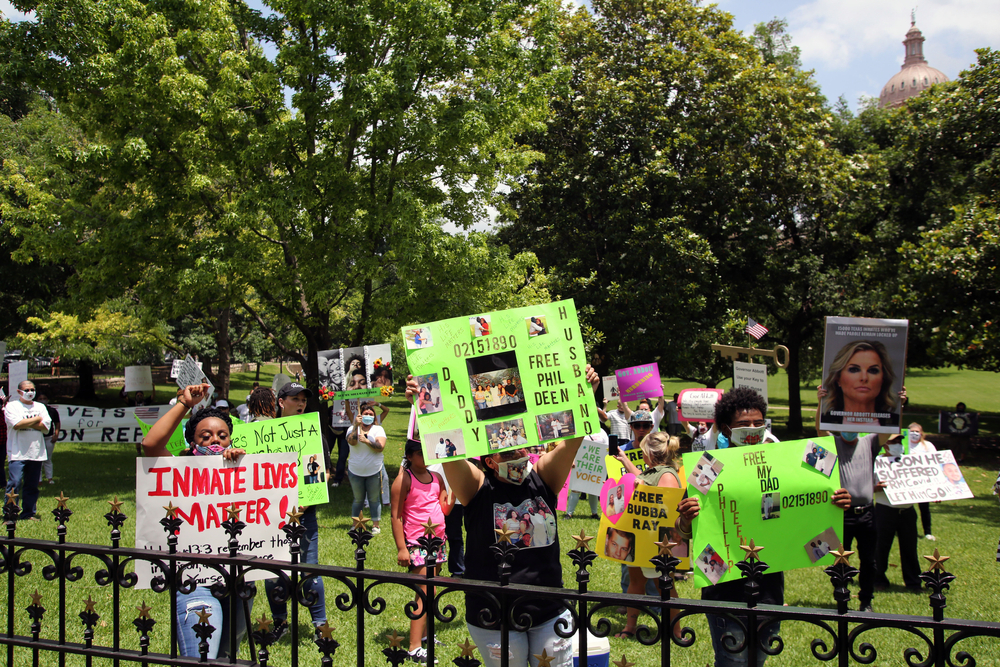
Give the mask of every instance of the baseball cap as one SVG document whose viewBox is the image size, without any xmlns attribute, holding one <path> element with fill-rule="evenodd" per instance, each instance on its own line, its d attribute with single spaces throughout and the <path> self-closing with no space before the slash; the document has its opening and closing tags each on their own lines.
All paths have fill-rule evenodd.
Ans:
<svg viewBox="0 0 1000 667">
<path fill-rule="evenodd" d="M 415 440 L 411 439 L 407 439 L 405 445 L 404 451 L 404 455 L 407 456 L 414 453 L 422 452 L 422 446 L 420 441 Z"/>
<path fill-rule="evenodd" d="M 297 382 L 289 382 L 282 386 L 277 395 L 278 400 L 279 399 L 305 392 L 307 398 L 312 398 L 312 391 Z"/>
<path fill-rule="evenodd" d="M 653 420 L 649 411 L 645 410 L 638 410 L 633 412 L 629 420 L 629 424 L 642 423 L 648 423 L 652 424 Z"/>
<path fill-rule="evenodd" d="M 223 408 L 228 409 L 231 407 L 229 403 L 226 399 L 219 399 L 214 406 L 216 408 Z"/>
</svg>

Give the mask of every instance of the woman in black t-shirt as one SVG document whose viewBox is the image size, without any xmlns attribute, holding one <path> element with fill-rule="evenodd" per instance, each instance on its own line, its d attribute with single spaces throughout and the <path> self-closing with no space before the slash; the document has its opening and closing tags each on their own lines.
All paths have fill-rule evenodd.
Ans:
<svg viewBox="0 0 1000 667">
<path fill-rule="evenodd" d="M 554 516 L 558 495 L 566 481 L 583 437 L 560 442 L 532 466 L 525 448 L 495 452 L 480 459 L 484 469 L 480 470 L 467 460 L 444 462 L 443 468 L 455 497 L 463 505 L 468 544 L 496 544 L 502 531 L 512 543 L 526 544 L 513 556 L 510 583 L 562 588 L 563 584 L 557 528 L 552 540 L 534 540 L 532 528 L 522 528 L 516 534 L 508 534 L 507 517 L 535 513 Z M 478 646 L 485 666 L 500 667 L 500 623 L 509 623 L 512 617 L 519 622 L 527 616 L 531 624 L 523 633 L 511 629 L 509 633 L 510 667 L 526 667 L 532 655 L 546 654 L 554 657 L 549 667 L 567 667 L 572 664 L 571 641 L 558 636 L 555 631 L 556 622 L 564 618 L 565 628 L 569 628 L 570 614 L 558 599 L 542 597 L 518 598 L 513 600 L 505 620 L 491 597 L 469 591 L 466 596 L 466 622 L 474 643 Z M 480 558 L 469 559 L 466 564 L 465 578 L 500 582 L 496 560 L 485 554 Z M 407 379 L 407 398 L 411 403 L 420 390 L 414 378 L 410 375 Z M 601 379 L 588 364 L 585 376 L 595 390 Z"/>
</svg>

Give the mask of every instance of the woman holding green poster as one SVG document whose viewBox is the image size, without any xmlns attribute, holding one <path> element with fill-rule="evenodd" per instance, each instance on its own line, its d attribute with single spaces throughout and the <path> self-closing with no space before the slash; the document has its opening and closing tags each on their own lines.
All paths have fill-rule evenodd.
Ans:
<svg viewBox="0 0 1000 667">
<path fill-rule="evenodd" d="M 569 474 L 582 441 L 582 436 L 557 443 L 532 466 L 525 448 L 496 452 L 481 457 L 482 471 L 467 460 L 449 461 L 442 464 L 454 495 L 464 508 L 465 527 L 469 544 L 491 545 L 511 537 L 507 521 L 521 529 L 520 519 L 525 513 L 542 515 L 545 525 L 545 540 L 523 539 L 511 566 L 509 582 L 558 588 L 563 585 L 555 510 L 559 495 Z M 509 667 L 526 667 L 531 657 L 544 654 L 552 657 L 549 667 L 568 667 L 573 664 L 571 642 L 557 635 L 556 624 L 565 629 L 572 625 L 572 616 L 559 599 L 538 596 L 516 600 L 517 609 L 528 628 L 521 632 L 511 629 L 508 634 Z M 485 596 L 471 591 L 466 593 L 466 622 L 474 643 L 479 647 L 484 666 L 500 667 L 501 623 L 505 621 L 498 612 L 494 596 Z M 498 568 L 491 557 L 467 560 L 465 576 L 470 579 L 499 582 Z M 406 394 L 411 404 L 420 389 L 416 380 L 408 375 Z M 601 378 L 587 364 L 585 376 L 595 390 Z M 537 531 L 524 528 L 526 534 L 534 536 Z"/>
</svg>

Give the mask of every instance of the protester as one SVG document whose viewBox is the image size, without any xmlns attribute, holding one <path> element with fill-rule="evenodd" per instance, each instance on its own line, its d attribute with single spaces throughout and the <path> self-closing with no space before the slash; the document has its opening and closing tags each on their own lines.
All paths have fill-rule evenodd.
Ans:
<svg viewBox="0 0 1000 667">
<path fill-rule="evenodd" d="M 918 536 L 917 529 L 917 513 L 912 505 L 895 506 L 890 503 L 884 491 L 886 484 L 876 480 L 874 497 L 875 503 L 876 551 L 876 569 L 874 587 L 876 591 L 889 591 L 890 582 L 887 576 L 890 554 L 893 542 L 898 534 L 901 573 L 905 587 L 912 592 L 921 593 L 920 569 L 917 547 Z M 889 446 L 902 443 L 902 436 L 896 435 L 889 438 L 880 459 L 899 460 L 890 451 Z"/>
<path fill-rule="evenodd" d="M 373 534 L 380 534 L 382 472 L 384 461 L 384 450 L 386 443 L 386 435 L 384 429 L 375 423 L 375 409 L 370 405 L 364 405 L 347 434 L 347 440 L 350 447 L 350 455 L 348 461 L 348 476 L 353 490 L 352 516 L 359 516 L 367 500 L 373 524 Z"/>
<path fill-rule="evenodd" d="M 228 416 L 231 416 L 231 403 L 227 399 L 221 398 L 215 402 L 214 407 L 216 409 Z"/>
<path fill-rule="evenodd" d="M 910 453 L 923 455 L 937 452 L 935 445 L 928 440 L 926 438 L 921 425 L 915 422 L 908 425 L 908 437 L 910 445 Z M 932 525 L 931 521 L 930 502 L 923 502 L 918 504 L 923 531 L 925 539 L 935 541 L 936 539 L 931 530 Z"/>
<path fill-rule="evenodd" d="M 29 380 L 23 380 L 17 387 L 18 400 L 9 399 L 3 410 L 7 432 L 6 444 L 8 463 L 7 493 L 18 493 L 22 500 L 19 520 L 39 520 L 35 514 L 39 490 L 38 486 L 43 462 L 47 459 L 45 436 L 53 425 L 48 411 L 42 403 L 34 400 L 36 392 L 35 385 Z"/>
<path fill-rule="evenodd" d="M 54 450 L 58 439 L 61 428 L 61 424 L 58 410 L 50 406 L 48 398 L 43 392 L 38 395 L 38 402 L 45 406 L 52 424 L 50 428 L 44 437 L 46 452 L 46 458 L 42 465 L 42 469 L 39 480 L 39 484 L 42 484 L 44 479 L 47 479 L 50 485 L 54 484 L 53 465 Z"/>
<path fill-rule="evenodd" d="M 668 427 L 667 425 L 668 434 L 672 436 L 680 434 L 682 429 L 682 423 L 679 418 L 678 409 L 678 405 L 679 393 L 674 393 L 672 401 L 666 404 L 668 419 Z"/>
<path fill-rule="evenodd" d="M 691 451 L 703 451 L 715 448 L 715 437 L 708 422 L 702 421 L 697 422 L 687 422 L 689 435 L 692 439 L 691 447 Z"/>
<path fill-rule="evenodd" d="M 958 462 L 963 462 L 967 453 L 971 439 L 970 434 L 964 433 L 953 435 L 955 457 Z M 971 421 L 965 402 L 959 402 L 956 406 L 954 415 L 967 424 Z"/>
<path fill-rule="evenodd" d="M 300 518 L 301 525 L 306 529 L 300 543 L 301 562 L 311 564 L 319 564 L 319 530 L 316 506 L 300 507 L 302 514 Z M 284 417 L 303 414 L 312 395 L 310 390 L 295 382 L 288 382 L 280 388 L 277 395 L 278 417 Z M 322 577 L 312 577 L 305 583 L 303 593 L 306 598 L 313 597 L 315 601 L 309 607 L 312 624 L 316 629 L 326 623 L 325 588 Z M 278 600 L 278 587 L 276 579 L 267 579 L 264 584 L 275 625 L 275 630 L 280 637 L 288 628 L 288 615 L 287 602 Z M 311 471 L 308 463 L 305 467 L 307 473 Z M 319 465 L 315 464 L 317 472 Z"/>
<path fill-rule="evenodd" d="M 425 533 L 425 526 L 431 525 L 435 536 L 445 539 L 445 516 L 450 513 L 453 502 L 448 493 L 442 476 L 426 468 L 420 441 L 407 440 L 399 473 L 392 486 L 391 521 L 392 531 L 397 550 L 397 560 L 400 566 L 409 568 L 410 573 L 423 576 L 427 574 L 428 551 L 417 542 Z M 427 663 L 427 651 L 420 644 L 426 630 L 426 617 L 419 593 L 414 601 L 416 618 L 411 618 L 409 640 L 409 655 L 412 662 Z M 436 554 L 435 563 L 442 563 L 447 555 L 443 544 L 441 550 Z M 428 590 L 424 587 L 423 592 L 425 597 Z"/>
<path fill-rule="evenodd" d="M 277 408 L 275 396 L 270 388 L 257 386 L 253 389 L 247 398 L 246 405 L 248 409 L 249 423 L 274 418 Z"/>
<path fill-rule="evenodd" d="M 766 417 L 767 403 L 757 392 L 749 388 L 742 387 L 729 390 L 716 402 L 713 431 L 718 431 L 718 440 L 727 446 L 741 446 L 748 441 L 756 442 L 767 441 Z M 717 667 L 734 667 L 747 664 L 749 656 L 747 647 L 735 653 L 726 650 L 725 645 L 735 647 L 744 642 L 744 632 L 737 621 L 727 616 L 707 614 Z M 702 599 L 746 603 L 750 602 L 743 580 L 734 580 L 702 588 Z M 782 605 L 784 600 L 784 581 L 783 572 L 765 574 L 762 578 L 756 604 Z M 700 508 L 697 496 L 683 498 L 677 507 L 681 516 L 674 525 L 683 538 L 691 539 L 691 521 L 698 515 Z M 759 647 L 767 645 L 771 637 L 780 633 L 780 623 L 761 618 L 759 644 L 756 648 L 758 665 L 763 665 L 768 655 Z M 833 494 L 832 503 L 843 510 L 851 506 L 852 498 L 847 489 L 840 488 Z M 724 643 L 724 636 L 732 634 L 732 640 Z M 869 458 L 868 475 L 872 476 L 872 466 Z M 740 616 L 740 620 L 745 624 L 748 617 Z M 869 483 L 869 494 L 872 487 Z"/>
<path fill-rule="evenodd" d="M 191 593 L 177 593 L 176 613 L 178 645 L 181 655 L 192 658 L 200 657 L 199 646 L 200 641 L 194 626 L 199 623 L 199 612 L 210 612 L 213 624 L 221 628 L 208 639 L 208 660 L 228 656 L 230 624 L 234 623 L 239 642 L 246 633 L 246 615 L 238 614 L 236 619 L 229 618 L 229 605 L 214 596 L 209 586 L 196 584 Z M 237 461 L 246 451 L 231 446 L 232 421 L 230 417 L 212 408 L 201 410 L 188 421 L 184 431 L 187 448 L 179 455 L 220 455 L 228 461 Z M 145 456 L 172 456 L 166 445 L 187 412 L 203 400 L 211 389 L 209 384 L 186 386 L 177 401 L 150 429 L 141 444 Z"/>
<path fill-rule="evenodd" d="M 337 401 L 333 399 L 330 409 L 330 426 L 337 448 L 337 460 L 331 482 L 331 487 L 339 487 L 343 480 L 346 473 L 346 468 L 349 452 L 346 434 L 351 425 L 346 413 L 348 401 L 340 401 L 343 410 L 337 410 Z"/>
<path fill-rule="evenodd" d="M 678 457 L 679 443 L 678 438 L 662 433 L 651 433 L 644 437 L 640 443 L 646 470 L 640 471 L 624 453 L 620 452 L 616 457 L 626 470 L 637 477 L 637 484 L 666 488 L 681 488 L 681 482 L 676 467 Z M 653 568 L 629 566 L 628 571 L 629 582 L 627 592 L 641 595 L 647 588 L 647 580 L 653 580 L 659 592 L 659 573 Z M 616 636 L 620 638 L 632 638 L 636 633 L 639 609 L 629 607 L 626 616 L 626 625 Z M 677 589 L 671 589 L 671 597 L 677 597 Z M 674 609 L 672 617 L 678 612 Z M 679 638 L 678 628 L 675 632 Z"/>
<path fill-rule="evenodd" d="M 525 449 L 506 450 L 481 457 L 483 471 L 465 459 L 442 464 L 453 492 L 465 508 L 465 524 L 470 544 L 483 546 L 497 542 L 499 536 L 495 529 L 497 512 L 518 512 L 533 507 L 552 524 L 544 545 L 523 546 L 514 554 L 509 582 L 561 588 L 563 584 L 557 526 L 554 512 L 559 494 L 565 483 L 582 441 L 582 436 L 558 443 L 532 466 Z M 553 657 L 550 667 L 567 667 L 572 664 L 571 642 L 558 636 L 555 625 L 570 623 L 571 615 L 558 601 L 527 596 L 518 601 L 517 610 L 531 630 L 509 632 L 509 666 L 526 667 L 531 656 L 545 654 Z M 489 597 L 470 591 L 466 593 L 466 622 L 473 641 L 479 647 L 485 666 L 499 667 L 501 639 L 499 611 Z M 471 579 L 499 582 L 499 574 L 494 559 L 485 556 L 468 560 L 465 575 Z M 411 403 L 418 389 L 415 379 L 410 375 L 407 379 L 407 398 Z M 586 368 L 587 379 L 595 389 L 601 379 L 588 364 Z M 485 622 L 492 611 L 493 626 L 485 627 L 478 625 Z"/>
<path fill-rule="evenodd" d="M 618 404 L 615 410 L 606 413 L 609 424 L 611 434 L 616 436 L 622 441 L 627 441 L 631 439 L 631 435 L 628 422 L 630 411 L 626 402 L 619 400 Z M 609 401 L 606 397 L 603 401 L 605 411 Z"/>
</svg>

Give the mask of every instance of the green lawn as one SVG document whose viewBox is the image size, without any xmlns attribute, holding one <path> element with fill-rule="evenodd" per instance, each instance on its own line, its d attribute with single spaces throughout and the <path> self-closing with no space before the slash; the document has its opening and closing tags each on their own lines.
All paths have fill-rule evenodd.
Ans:
<svg viewBox="0 0 1000 667">
<path fill-rule="evenodd" d="M 948 592 L 947 617 L 997 621 L 1000 616 L 1000 565 L 994 560 L 1000 533 L 1000 509 L 990 491 L 1000 459 L 982 455 L 964 469 L 976 499 L 933 505 L 935 543 L 921 540 L 920 554 L 930 554 L 935 546 L 951 558 L 947 566 L 958 577 Z M 43 488 L 38 510 L 45 520 L 18 524 L 18 536 L 54 540 L 55 530 L 49 511 L 55 506 L 54 495 L 64 490 L 74 515 L 69 522 L 68 541 L 108 543 L 108 529 L 103 517 L 113 494 L 126 501 L 122 511 L 134 517 L 134 448 L 130 445 L 67 444 L 57 447 L 55 461 L 56 485 Z M 319 510 L 321 533 L 321 563 L 352 566 L 354 549 L 348 538 L 351 491 L 347 485 L 331 490 L 331 502 Z M 381 649 L 388 645 L 383 635 L 393 629 L 405 635 L 409 628 L 402 607 L 413 595 L 397 587 L 382 584 L 373 590 L 388 604 L 382 615 L 366 618 L 366 662 L 386 665 Z M 46 611 L 42 637 L 56 638 L 56 584 L 44 581 L 41 572 L 49 557 L 34 553 L 28 558 L 36 565 L 29 575 L 16 579 L 17 633 L 29 633 L 28 596 L 37 586 Z M 106 621 L 111 615 L 111 591 L 94 584 L 95 560 L 81 557 L 73 562 L 86 570 L 82 580 L 69 584 L 68 629 L 70 639 L 79 641 L 83 630 L 76 618 L 88 594 L 98 601 L 97 610 Z M 167 597 L 146 591 L 124 591 L 121 608 L 125 627 L 122 637 L 125 647 L 137 649 L 138 639 L 129 622 L 141 600 L 150 604 L 158 624 L 153 632 L 152 651 L 165 651 L 168 633 Z M 786 578 L 786 603 L 811 607 L 833 607 L 830 580 L 817 568 L 789 572 Z M 785 622 L 781 628 L 786 650 L 767 664 L 793 666 L 816 663 L 809 651 L 809 641 L 821 633 L 809 624 Z M 347 589 L 329 580 L 326 585 L 327 610 L 341 645 L 335 664 L 351 664 L 356 648 L 355 612 L 338 613 L 333 599 Z M 927 597 L 904 592 L 898 569 L 890 567 L 889 578 L 897 585 L 892 592 L 877 594 L 875 611 L 905 614 L 930 615 Z M 880 654 L 875 665 L 904 665 L 903 650 L 916 644 L 906 632 L 879 629 L 865 634 L 864 640 L 874 643 Z M 385 459 L 393 477 L 402 453 L 407 407 L 401 396 L 386 401 L 392 410 L 385 424 L 390 439 Z M 711 662 L 712 650 L 704 618 L 694 617 L 691 622 L 699 640 L 690 649 L 674 649 L 672 665 L 701 667 Z M 451 594 L 444 599 L 459 608 L 456 622 L 439 627 L 441 664 L 448 664 L 460 653 L 455 646 L 466 638 L 461 595 Z M 399 572 L 389 530 L 373 538 L 366 563 L 367 568 Z M 659 665 L 659 651 L 631 641 L 612 639 L 612 652 L 616 660 L 624 653 L 640 667 Z M 619 592 L 619 566 L 599 559 L 592 566 L 591 590 Z M 957 647 L 971 652 L 979 665 L 1000 666 L 1000 640 L 968 640 Z M 570 534 L 597 532 L 597 521 L 582 518 L 560 519 L 563 551 L 571 548 Z M 935 386 L 931 378 L 912 373 L 907 384 L 912 396 L 931 392 L 919 386 Z M 274 649 L 272 664 L 287 665 L 291 657 L 287 637 Z M 318 656 L 310 643 L 302 642 L 301 664 L 318 664 Z M 986 411 L 987 399 L 974 400 L 971 388 L 964 399 L 972 408 Z M 567 585 L 575 581 L 573 566 L 564 554 L 562 567 Z M 237 377 L 231 397 L 249 389 L 252 379 Z M 110 626 L 99 625 L 94 643 L 110 642 Z M 690 582 L 679 582 L 681 597 L 700 597 Z M 134 523 L 124 526 L 123 546 L 134 545 Z M 954 401 L 944 389 L 928 403 L 944 405 Z M 17 651 L 14 665 L 30 664 L 30 652 Z M 480 545 L 471 545 L 469 557 L 490 557 Z M 267 613 L 266 603 L 259 595 L 253 616 Z M 42 654 L 42 665 L 57 665 L 54 656 Z M 625 618 L 609 614 L 616 632 Z M 308 614 L 303 610 L 302 635 L 308 634 Z M 68 665 L 83 665 L 82 660 L 69 656 Z M 960 382 L 962 387 L 973 387 L 974 380 Z"/>
</svg>

